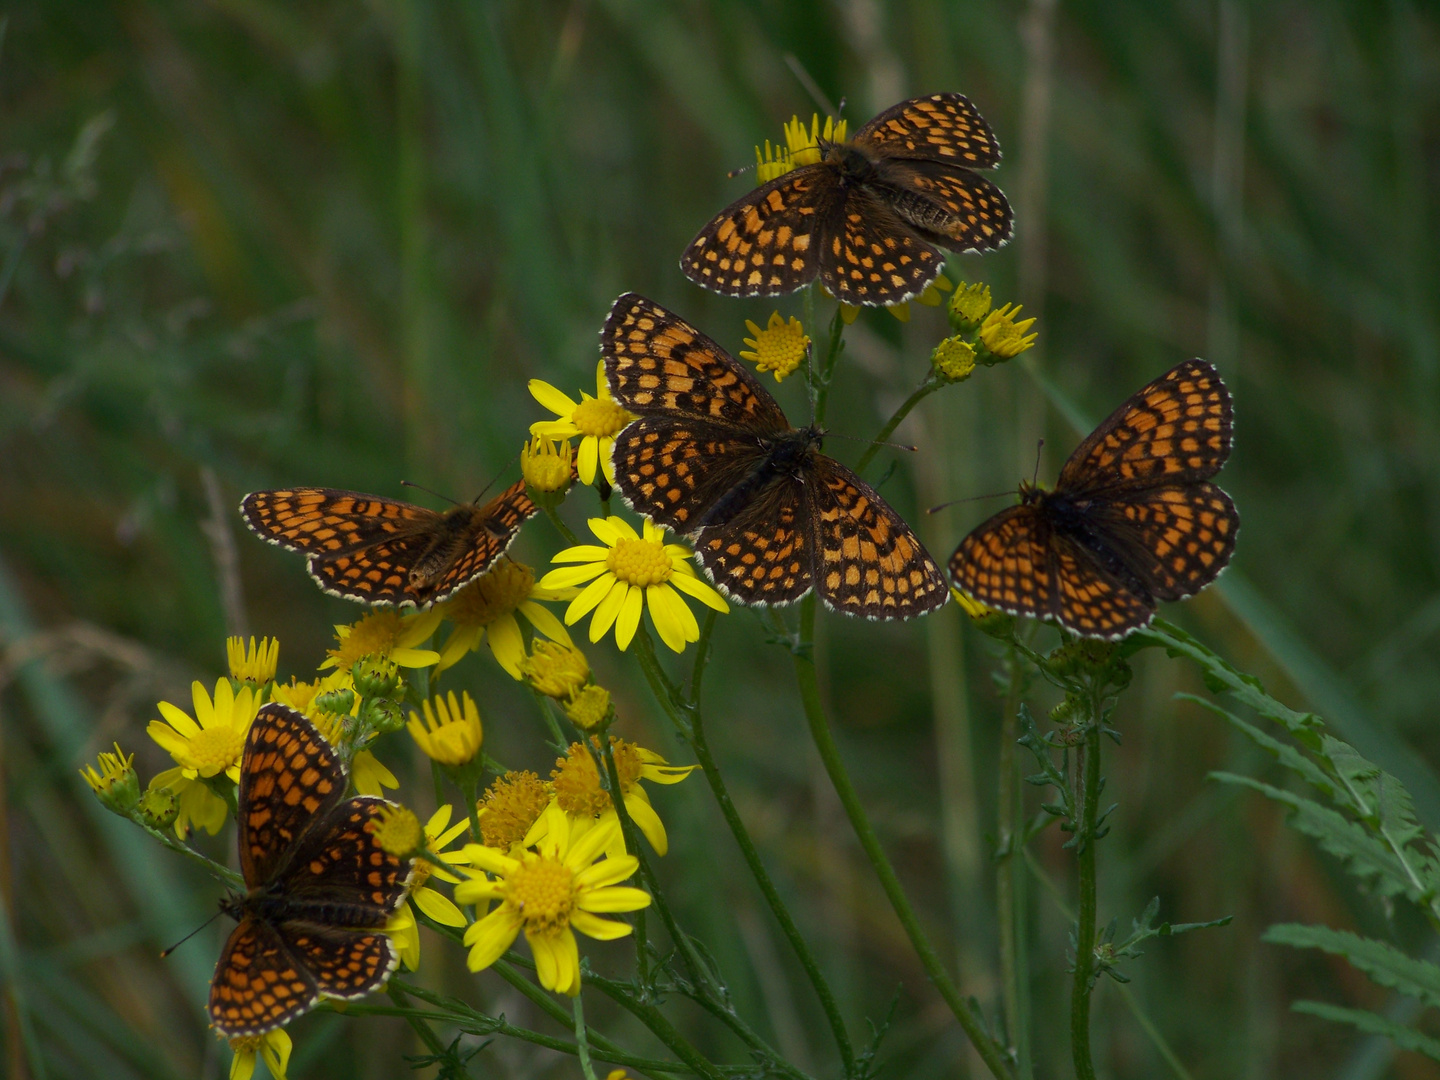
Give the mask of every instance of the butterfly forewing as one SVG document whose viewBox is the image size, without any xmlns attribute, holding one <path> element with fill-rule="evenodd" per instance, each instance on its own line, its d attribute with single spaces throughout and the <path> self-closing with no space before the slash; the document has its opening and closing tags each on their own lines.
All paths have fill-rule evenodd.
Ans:
<svg viewBox="0 0 1440 1080">
<path fill-rule="evenodd" d="M 989 125 L 965 96 L 957 93 L 942 93 L 902 102 L 884 111 L 865 124 L 855 135 L 855 142 L 899 158 L 926 159 L 971 168 L 994 168 L 1002 159 L 999 146 Z"/>
<path fill-rule="evenodd" d="M 960 543 L 950 562 L 951 577 L 961 590 L 987 606 L 1013 614 L 1041 618 L 1052 613 L 1054 588 L 1048 529 L 1032 505 L 1019 505 L 1003 510 L 974 530 Z"/>
<path fill-rule="evenodd" d="M 227 1037 L 254 1035 L 282 1026 L 314 1005 L 318 999 L 317 981 L 289 950 L 275 927 L 245 916 L 232 932 L 223 947 L 210 990 L 208 1009 L 214 1027 Z"/>
<path fill-rule="evenodd" d="M 1202 360 L 1188 360 L 1176 366 L 1132 396 L 1075 449 L 1061 472 L 1056 488 L 1075 495 L 1122 488 L 1141 489 L 1157 485 L 1201 481 L 1215 475 L 1228 457 L 1231 445 L 1232 399 L 1214 366 Z"/>
</svg>

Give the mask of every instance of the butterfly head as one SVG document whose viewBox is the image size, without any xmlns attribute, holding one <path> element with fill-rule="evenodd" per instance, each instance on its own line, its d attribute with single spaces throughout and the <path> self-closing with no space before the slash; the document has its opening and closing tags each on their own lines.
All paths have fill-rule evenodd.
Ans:
<svg viewBox="0 0 1440 1080">
<path fill-rule="evenodd" d="M 820 147 L 822 161 L 836 167 L 845 181 L 862 182 L 870 178 L 875 170 L 875 163 L 867 153 L 852 143 L 822 143 Z"/>
<path fill-rule="evenodd" d="M 1019 487 L 1020 500 L 1023 505 L 1033 505 L 1045 499 L 1049 492 L 1036 482 L 1021 480 Z"/>
<path fill-rule="evenodd" d="M 246 895 L 233 891 L 229 891 L 219 899 L 219 908 L 221 913 L 229 916 L 239 922 L 244 912 Z"/>
</svg>

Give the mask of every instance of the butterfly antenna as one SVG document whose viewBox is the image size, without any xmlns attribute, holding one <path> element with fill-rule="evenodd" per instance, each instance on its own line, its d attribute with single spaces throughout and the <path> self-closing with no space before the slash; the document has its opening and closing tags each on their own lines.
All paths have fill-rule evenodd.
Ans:
<svg viewBox="0 0 1440 1080">
<path fill-rule="evenodd" d="M 478 504 L 480 500 L 486 494 L 520 457 L 519 452 L 508 460 L 505 464 L 486 485 L 472 502 Z"/>
<path fill-rule="evenodd" d="M 929 514 L 935 514 L 951 506 L 963 503 L 1011 495 L 1013 492 L 1006 491 L 1002 492 L 968 497 L 949 501 L 930 508 L 925 512 Z"/>
<path fill-rule="evenodd" d="M 871 445 L 913 452 L 918 451 L 919 447 L 911 444 L 903 444 L 885 441 L 868 439 L 834 433 L 826 432 L 826 437 L 853 441 L 864 442 Z"/>
<path fill-rule="evenodd" d="M 159 955 L 161 959 L 165 959 L 181 945 L 209 926 L 223 911 L 218 911 L 195 929 L 171 946 L 162 951 Z"/>
<path fill-rule="evenodd" d="M 401 486 L 417 489 L 457 506 L 464 505 L 449 497 L 417 483 L 406 480 L 401 480 Z"/>
<path fill-rule="evenodd" d="M 726 173 L 727 178 L 736 178 L 756 168 L 756 163 L 751 164 L 731 170 Z"/>
<path fill-rule="evenodd" d="M 787 53 L 783 56 L 784 61 L 801 85 L 814 101 L 828 115 L 835 115 L 838 111 L 833 105 L 796 55 L 792 53 Z"/>
<path fill-rule="evenodd" d="M 1045 440 L 1042 438 L 1037 441 L 1035 465 L 1032 477 L 1031 487 L 1035 487 L 1038 482 L 1038 472 L 1040 464 L 1041 454 Z"/>
</svg>

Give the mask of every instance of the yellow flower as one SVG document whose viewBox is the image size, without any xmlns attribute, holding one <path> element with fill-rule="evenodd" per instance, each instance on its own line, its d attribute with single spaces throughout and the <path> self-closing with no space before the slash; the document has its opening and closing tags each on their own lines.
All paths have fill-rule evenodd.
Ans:
<svg viewBox="0 0 1440 1080">
<path fill-rule="evenodd" d="M 413 811 L 403 806 L 387 805 L 381 809 L 365 828 L 376 836 L 376 841 L 383 851 L 398 858 L 408 857 L 416 852 L 422 845 L 423 833 L 419 820 Z"/>
<path fill-rule="evenodd" d="M 1010 359 L 1033 346 L 1039 333 L 1026 333 L 1037 319 L 1033 318 L 1017 322 L 1015 318 L 1021 312 L 1021 305 L 1006 304 L 1001 308 L 991 311 L 980 326 L 979 338 L 993 356 L 1003 359 Z"/>
<path fill-rule="evenodd" d="M 553 790 L 532 771 L 509 771 L 493 780 L 476 806 L 482 840 L 485 846 L 505 851 L 522 842 L 553 798 Z"/>
<path fill-rule="evenodd" d="M 363 795 L 382 796 L 384 788 L 397 789 L 400 784 L 392 772 L 368 749 L 360 749 L 354 755 L 351 762 L 351 780 L 357 792 Z"/>
<path fill-rule="evenodd" d="M 159 702 L 158 708 L 166 722 L 151 720 L 146 732 L 173 757 L 186 779 L 209 778 L 223 773 L 238 784 L 240 761 L 247 732 L 260 704 L 259 695 L 249 686 L 242 687 L 237 696 L 228 680 L 221 678 L 216 684 L 213 702 L 199 681 L 192 683 L 192 702 L 198 723 L 181 709 L 167 702 Z"/>
<path fill-rule="evenodd" d="M 522 678 L 521 665 L 525 657 L 524 640 L 516 614 L 523 615 L 533 628 L 549 639 L 570 645 L 571 639 L 560 619 L 536 601 L 570 600 L 573 591 L 551 589 L 535 582 L 533 569 L 507 558 L 485 575 L 463 588 L 440 608 L 444 618 L 453 624 L 453 629 L 442 648 L 437 673 L 447 670 L 486 639 L 496 660 L 505 671 L 517 680 Z"/>
<path fill-rule="evenodd" d="M 943 339 L 933 350 L 931 360 L 934 371 L 945 381 L 951 383 L 962 381 L 970 377 L 976 367 L 976 355 L 974 347 L 961 336 L 957 335 Z"/>
<path fill-rule="evenodd" d="M 263 1057 L 273 1080 L 286 1080 L 286 1071 L 293 1047 L 292 1038 L 282 1029 L 276 1029 L 261 1035 L 235 1037 L 228 1040 L 234 1054 L 229 1073 L 229 1080 L 250 1080 L 255 1070 L 257 1054 Z"/>
<path fill-rule="evenodd" d="M 691 553 L 684 545 L 663 543 L 664 531 L 646 519 L 642 536 L 620 517 L 590 519 L 589 528 L 604 546 L 582 545 L 566 549 L 554 556 L 552 562 L 582 564 L 553 570 L 541 581 L 542 587 L 560 589 L 590 582 L 569 605 L 564 621 L 571 626 L 593 610 L 589 639 L 596 643 L 614 626 L 618 647 L 627 649 L 639 625 L 643 607 L 648 606 L 657 633 L 671 650 L 682 653 L 687 643 L 699 640 L 698 622 L 676 590 L 690 596 L 723 613 L 729 610 L 724 598 L 713 587 L 699 579 L 689 561 Z"/>
<path fill-rule="evenodd" d="M 978 326 L 990 311 L 992 302 L 989 286 L 983 283 L 972 284 L 961 282 L 948 303 L 948 314 L 954 327 L 958 330 L 970 330 Z"/>
<path fill-rule="evenodd" d="M 99 799 L 107 808 L 120 815 L 126 815 L 137 806 L 141 799 L 138 776 L 133 767 L 134 754 L 127 758 L 116 742 L 114 753 L 102 752 L 98 755 L 99 772 L 92 766 L 87 765 L 80 773 Z"/>
<path fill-rule="evenodd" d="M 477 706 L 468 691 L 462 694 L 463 705 L 451 690 L 447 698 L 436 695 L 433 710 L 429 699 L 422 703 L 424 718 L 411 710 L 407 727 L 416 743 L 427 756 L 443 765 L 457 767 L 472 762 L 480 751 L 483 739 L 483 730 Z"/>
<path fill-rule="evenodd" d="M 990 608 L 957 589 L 952 587 L 951 591 L 953 597 L 962 610 L 972 619 L 979 619 L 993 612 Z"/>
<path fill-rule="evenodd" d="M 977 628 L 988 635 L 1003 640 L 1012 640 L 1015 624 L 1014 616 L 990 608 L 952 586 L 951 593 L 963 611 L 969 616 Z"/>
<path fill-rule="evenodd" d="M 334 668 L 348 675 L 355 663 L 364 658 L 371 657 L 405 668 L 425 668 L 438 664 L 440 657 L 438 652 L 417 647 L 432 636 L 441 621 L 441 611 L 437 608 L 405 615 L 392 607 L 372 611 L 351 625 L 336 625 L 337 648 L 327 651 L 327 659 L 320 665 L 321 669 Z"/>
<path fill-rule="evenodd" d="M 843 119 L 837 121 L 828 115 L 821 129 L 818 114 L 812 114 L 812 123 L 808 132 L 799 117 L 794 115 L 784 129 L 789 155 L 795 166 L 818 163 L 822 157 L 820 143 L 842 143 L 846 141 L 848 122 Z"/>
<path fill-rule="evenodd" d="M 217 834 L 225 822 L 228 811 L 226 802 L 212 791 L 204 781 L 185 777 L 183 768 L 178 766 L 155 775 L 148 786 L 147 792 L 161 789 L 170 791 L 176 798 L 176 810 L 172 825 L 176 834 L 182 840 L 186 838 L 192 825 L 203 829 L 211 835 Z"/>
<path fill-rule="evenodd" d="M 521 668 L 525 681 L 541 694 L 559 700 L 567 700 L 583 688 L 590 678 L 590 670 L 584 654 L 574 646 L 552 641 L 536 640 L 532 645 L 531 653 L 522 661 Z"/>
<path fill-rule="evenodd" d="M 772 180 L 789 172 L 795 167 L 787 148 L 777 145 L 772 149 L 770 141 L 765 140 L 763 157 L 760 146 L 755 146 L 756 156 L 756 174 L 757 184 L 762 186 Z"/>
<path fill-rule="evenodd" d="M 243 639 L 237 636 L 227 637 L 226 645 L 229 671 L 232 679 L 263 685 L 273 680 L 277 671 L 279 644 L 278 639 L 262 638 L 257 647 L 256 639 L 252 636 L 249 640 L 248 651 Z"/>
<path fill-rule="evenodd" d="M 580 690 L 564 704 L 564 712 L 569 719 L 583 730 L 589 731 L 604 721 L 610 714 L 611 696 L 604 687 L 592 684 Z"/>
<path fill-rule="evenodd" d="M 352 689 L 352 673 L 347 669 L 333 671 L 328 675 L 313 682 L 298 681 L 292 676 L 290 683 L 277 683 L 270 688 L 270 700 L 292 707 L 322 727 L 322 732 L 333 744 L 336 740 L 321 722 L 321 718 L 332 718 L 327 724 L 332 723 L 335 714 L 322 708 L 317 702 L 324 695 L 335 691 Z M 352 705 L 352 712 L 358 710 L 359 704 L 357 699 Z"/>
<path fill-rule="evenodd" d="M 453 826 L 449 824 L 453 811 L 449 803 L 439 807 L 423 828 L 425 850 L 441 858 L 443 866 L 438 866 L 424 858 L 415 858 L 408 903 L 436 922 L 453 927 L 466 926 L 466 918 L 451 900 L 427 884 L 431 877 L 454 884 L 461 880 L 447 868 L 465 862 L 467 857 L 463 851 L 445 851 L 446 847 L 469 828 L 465 818 Z M 386 928 L 395 942 L 403 962 L 408 970 L 418 970 L 420 957 L 418 924 L 409 906 L 402 907 Z"/>
<path fill-rule="evenodd" d="M 610 456 L 615 435 L 636 418 L 613 400 L 605 376 L 602 360 L 597 367 L 597 391 L 594 397 L 582 392 L 582 400 L 578 404 L 555 387 L 539 379 L 533 379 L 528 383 L 531 394 L 541 405 L 557 414 L 558 420 L 533 422 L 530 429 L 532 435 L 567 439 L 577 436 L 581 438 L 578 461 L 578 473 L 582 483 L 593 484 L 598 463 L 607 482 L 613 485 L 615 478 Z"/>
<path fill-rule="evenodd" d="M 520 458 L 522 474 L 531 492 L 543 495 L 563 493 L 569 488 L 573 475 L 573 449 L 568 439 L 558 443 L 550 438 L 534 435 L 522 448 Z"/>
<path fill-rule="evenodd" d="M 797 369 L 806 356 L 811 340 L 804 332 L 800 320 L 792 316 L 787 323 L 776 310 L 771 316 L 767 327 L 763 330 L 751 320 L 746 320 L 746 326 L 754 337 L 743 340 L 751 349 L 739 352 L 742 358 L 755 363 L 759 372 L 773 371 L 778 383 Z"/>
<path fill-rule="evenodd" d="M 699 766 L 670 766 L 661 755 L 611 735 L 610 742 L 626 810 L 660 856 L 668 852 L 668 838 L 663 824 L 650 803 L 648 794 L 640 784 L 641 779 L 664 784 L 676 784 L 686 777 Z M 551 773 L 556 805 L 567 814 L 580 819 L 605 817 L 614 814 L 613 803 L 609 792 L 602 787 L 595 757 L 582 743 L 572 743 L 565 758 L 557 758 L 556 767 Z M 598 739 L 591 737 L 591 743 L 598 753 Z"/>
<path fill-rule="evenodd" d="M 554 813 L 537 851 L 518 850 L 513 857 L 497 850 L 473 844 L 464 849 L 472 865 L 494 877 L 471 871 L 472 878 L 455 887 L 455 898 L 460 903 L 485 904 L 498 899 L 499 905 L 467 929 L 463 943 L 471 948 L 467 963 L 471 971 L 483 970 L 502 956 L 522 930 L 535 958 L 537 978 L 545 989 L 574 996 L 580 992 L 579 952 L 573 930 L 604 941 L 629 935 L 631 925 L 600 917 L 601 913 L 637 911 L 650 905 L 650 896 L 642 890 L 617 885 L 634 874 L 639 861 L 630 855 L 598 858 L 613 838 L 619 822 L 602 823 L 573 839 L 569 822 L 562 813 Z"/>
</svg>

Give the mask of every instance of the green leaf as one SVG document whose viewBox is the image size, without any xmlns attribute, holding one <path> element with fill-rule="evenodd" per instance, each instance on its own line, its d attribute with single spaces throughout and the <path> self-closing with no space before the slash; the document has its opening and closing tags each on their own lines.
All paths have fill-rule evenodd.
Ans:
<svg viewBox="0 0 1440 1080">
<path fill-rule="evenodd" d="M 1301 948 L 1314 948 L 1343 957 L 1377 983 L 1419 1000 L 1428 1006 L 1440 1007 L 1440 967 L 1408 956 L 1389 944 L 1327 927 L 1296 924 L 1279 924 L 1269 928 L 1261 938 L 1266 942 Z"/>
<path fill-rule="evenodd" d="M 1279 763 L 1297 774 L 1322 793 L 1332 798 L 1343 797 L 1343 792 L 1338 792 L 1334 778 L 1328 774 L 1289 742 L 1282 742 L 1213 702 L 1189 693 L 1179 693 L 1175 698 L 1189 701 L 1222 717 L 1258 745 L 1273 755 Z"/>
<path fill-rule="evenodd" d="M 1312 1015 L 1336 1022 L 1350 1024 L 1363 1032 L 1388 1038 L 1400 1048 L 1420 1053 L 1435 1060 L 1440 1060 L 1440 1042 L 1416 1031 L 1373 1013 L 1336 1006 L 1320 1002 L 1301 1000 L 1293 1003 L 1291 1007 L 1293 1011 Z"/>
</svg>

